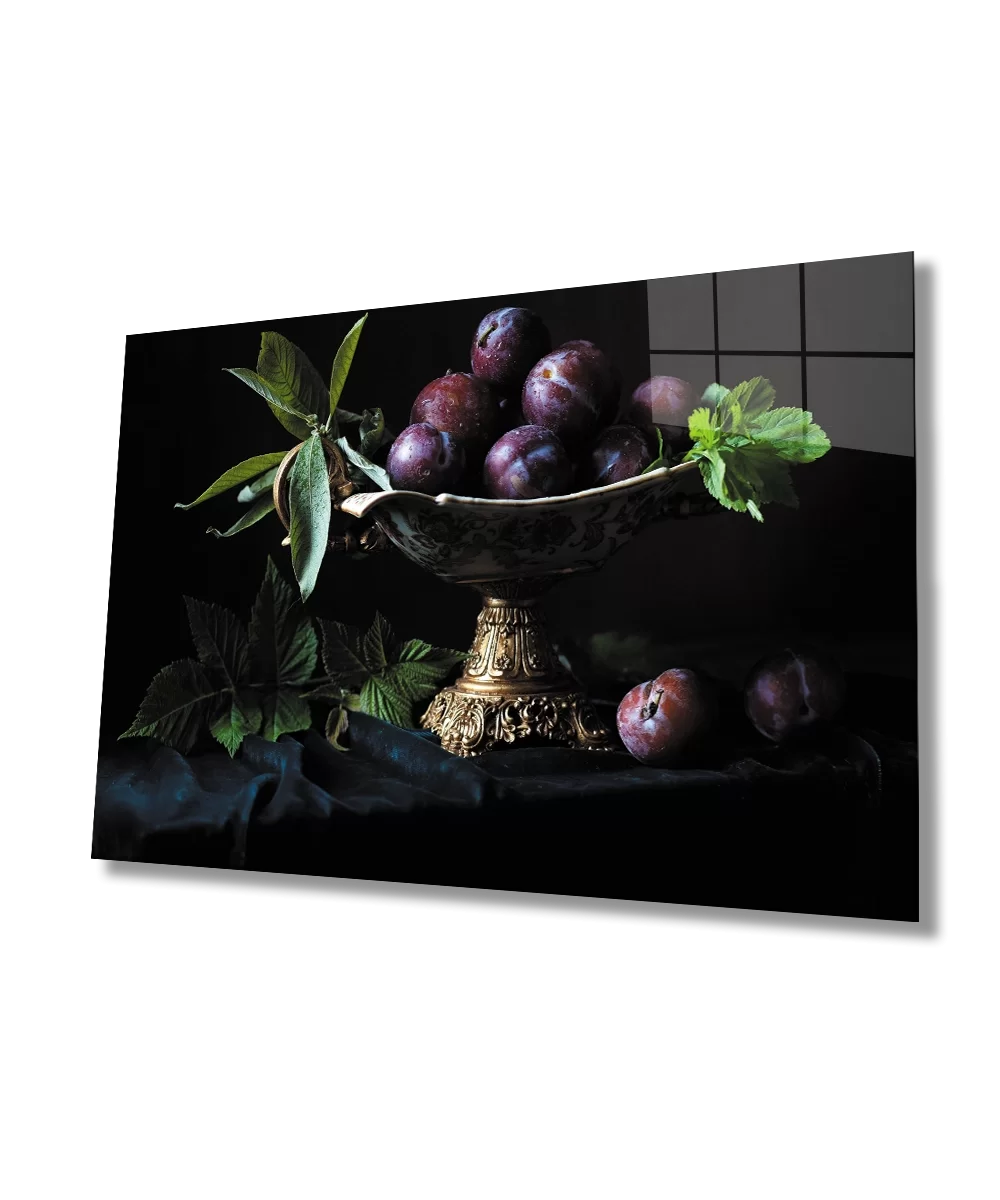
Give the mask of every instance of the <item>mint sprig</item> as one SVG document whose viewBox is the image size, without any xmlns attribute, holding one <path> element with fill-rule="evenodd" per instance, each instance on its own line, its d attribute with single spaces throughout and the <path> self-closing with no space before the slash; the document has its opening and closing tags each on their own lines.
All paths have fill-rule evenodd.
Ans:
<svg viewBox="0 0 1000 1200">
<path fill-rule="evenodd" d="M 761 505 L 778 502 L 793 508 L 799 504 L 791 481 L 790 464 L 813 462 L 829 450 L 830 440 L 807 411 L 793 407 L 774 408 L 775 391 L 769 380 L 757 376 L 729 390 L 717 383 L 709 385 L 702 398 L 705 403 L 689 415 L 689 433 L 694 444 L 683 460 L 697 462 L 707 491 L 726 509 L 749 512 L 754 519 L 762 521 Z"/>
<path fill-rule="evenodd" d="M 189 624 L 197 656 L 169 664 L 154 677 L 132 725 L 120 737 L 152 737 L 185 754 L 208 732 L 233 756 L 247 734 L 258 734 L 273 742 L 282 735 L 311 728 L 316 704 L 326 712 L 324 731 L 336 749 L 347 749 L 339 740 L 346 729 L 349 711 L 361 711 L 409 729 L 416 725 L 417 705 L 433 696 L 453 668 L 467 657 L 463 652 L 434 647 L 418 639 L 399 642 L 388 622 L 379 613 L 363 636 L 357 628 L 332 621 L 312 622 L 293 591 L 270 560 L 247 627 L 229 610 L 185 597 Z M 322 638 L 322 663 L 317 624 Z"/>
</svg>

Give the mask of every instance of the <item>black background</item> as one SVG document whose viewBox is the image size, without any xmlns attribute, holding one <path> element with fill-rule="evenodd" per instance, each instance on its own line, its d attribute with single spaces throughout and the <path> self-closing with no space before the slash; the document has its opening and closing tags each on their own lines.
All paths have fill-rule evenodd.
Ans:
<svg viewBox="0 0 1000 1200">
<path fill-rule="evenodd" d="M 718 647 L 732 646 L 731 672 L 738 674 L 757 654 L 797 639 L 830 644 L 847 669 L 915 678 L 915 482 L 913 458 L 834 448 L 820 461 L 794 471 L 800 509 L 767 508 L 762 526 L 743 514 L 728 513 L 657 524 L 636 538 L 599 572 L 566 580 L 545 601 L 553 634 L 578 641 L 599 629 L 646 633 L 677 648 L 678 661 L 696 662 L 700 649 L 717 670 Z M 232 493 L 185 513 L 174 502 L 190 500 L 226 468 L 253 454 L 285 449 L 293 443 L 256 394 L 222 368 L 255 365 L 261 330 L 276 329 L 301 347 L 327 377 L 336 348 L 360 311 L 132 336 L 127 339 L 101 729 L 103 750 L 128 726 L 155 671 L 192 651 L 181 597 L 186 593 L 248 615 L 269 553 L 290 580 L 289 552 L 279 546 L 284 530 L 273 516 L 231 539 L 217 540 L 204 532 L 210 523 L 224 529 L 243 511 Z M 646 283 L 638 282 L 373 310 L 365 327 L 341 402 L 354 411 L 379 404 L 393 430 L 402 429 L 419 388 L 448 369 L 468 370 L 471 336 L 484 313 L 503 304 L 524 304 L 544 316 L 556 345 L 571 338 L 591 338 L 612 356 L 629 391 L 649 375 Z M 460 648 L 469 645 L 479 601 L 476 592 L 438 581 L 393 550 L 363 561 L 327 558 L 309 608 L 316 614 L 364 625 L 379 607 L 402 634 Z"/>
</svg>

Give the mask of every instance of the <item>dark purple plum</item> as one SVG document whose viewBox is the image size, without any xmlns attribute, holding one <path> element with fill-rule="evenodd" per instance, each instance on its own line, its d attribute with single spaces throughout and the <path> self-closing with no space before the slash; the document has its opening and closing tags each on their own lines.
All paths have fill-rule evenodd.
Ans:
<svg viewBox="0 0 1000 1200">
<path fill-rule="evenodd" d="M 654 455 L 647 432 L 630 425 L 614 425 L 602 431 L 580 468 L 580 482 L 582 487 L 598 487 L 628 479 L 639 474 L 653 461 Z"/>
<path fill-rule="evenodd" d="M 440 431 L 426 423 L 415 423 L 405 428 L 392 443 L 386 465 L 392 486 L 398 489 L 413 490 L 433 495 L 454 490 L 462 484 L 466 469 L 466 459 L 463 447 L 450 433 Z"/>
<path fill-rule="evenodd" d="M 606 384 L 606 398 L 602 424 L 606 424 L 612 421 L 616 415 L 621 394 L 622 378 L 619 369 L 609 357 L 592 342 L 588 340 L 579 339 L 566 342 L 559 348 L 575 350 L 587 357 Z"/>
<path fill-rule="evenodd" d="M 541 318 L 526 308 L 506 307 L 492 311 L 483 318 L 476 331 L 471 348 L 472 371 L 476 376 L 485 380 L 502 392 L 517 397 L 528 373 L 534 364 L 551 349 L 551 337 Z"/>
<path fill-rule="evenodd" d="M 549 429 L 570 446 L 577 447 L 591 439 L 597 431 L 612 419 L 618 401 L 620 382 L 610 360 L 593 343 L 577 341 L 562 346 L 541 358 L 529 372 L 522 393 L 522 408 L 526 420 Z"/>
<path fill-rule="evenodd" d="M 410 417 L 411 424 L 425 423 L 444 433 L 448 433 L 463 444 L 468 458 L 481 457 L 499 434 L 501 424 L 500 401 L 487 382 L 471 374 L 454 372 L 431 381 L 419 393 L 412 407 Z"/>
<path fill-rule="evenodd" d="M 639 761 L 649 765 L 663 765 L 675 760 L 694 742 L 705 733 L 714 718 L 716 706 L 712 690 L 695 672 L 681 667 L 663 672 L 653 680 L 638 685 L 626 694 L 617 711 L 617 728 L 626 749 Z"/>
<path fill-rule="evenodd" d="M 625 403 L 620 414 L 620 420 L 646 430 L 659 429 L 666 444 L 675 449 L 689 446 L 688 416 L 700 403 L 700 397 L 691 384 L 679 378 L 668 376 L 654 376 L 640 384 Z"/>
<path fill-rule="evenodd" d="M 483 477 L 486 494 L 499 499 L 527 499 L 564 494 L 572 490 L 573 468 L 566 451 L 559 439 L 548 429 L 535 425 L 522 425 L 511 430 L 498 439 L 486 456 Z"/>
<path fill-rule="evenodd" d="M 845 683 L 839 668 L 825 657 L 813 652 L 786 650 L 760 661 L 751 671 L 745 690 L 745 712 L 759 732 L 773 741 L 782 741 L 832 719 L 841 708 L 845 694 Z"/>
</svg>

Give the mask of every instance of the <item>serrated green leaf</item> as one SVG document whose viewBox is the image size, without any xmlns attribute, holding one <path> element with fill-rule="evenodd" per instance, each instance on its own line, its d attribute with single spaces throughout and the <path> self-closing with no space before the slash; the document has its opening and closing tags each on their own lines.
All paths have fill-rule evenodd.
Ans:
<svg viewBox="0 0 1000 1200">
<path fill-rule="evenodd" d="M 714 422 L 712 411 L 706 407 L 698 407 L 691 413 L 688 420 L 689 434 L 695 444 L 701 443 L 701 448 L 710 449 L 717 444 L 719 432 Z"/>
<path fill-rule="evenodd" d="M 237 502 L 242 503 L 250 503 L 260 495 L 272 488 L 277 471 L 275 467 L 244 486 L 237 495 Z"/>
<path fill-rule="evenodd" d="M 654 431 L 656 435 L 658 447 L 656 454 L 651 462 L 640 474 L 645 474 L 658 469 L 664 465 L 663 441 L 662 434 L 659 428 L 654 426 Z"/>
<path fill-rule="evenodd" d="M 273 496 L 269 491 L 258 497 L 244 514 L 231 526 L 226 531 L 221 531 L 212 525 L 205 531 L 212 534 L 217 538 L 230 537 L 254 525 L 274 510 Z"/>
<path fill-rule="evenodd" d="M 686 460 L 697 460 L 706 489 L 713 497 L 728 508 L 728 499 L 724 485 L 726 466 L 720 453 L 716 448 L 701 450 L 694 450 L 687 453 Z"/>
<path fill-rule="evenodd" d="M 468 659 L 468 653 L 445 648 L 435 647 L 426 642 L 419 639 L 410 639 L 400 645 L 395 655 L 395 661 L 402 662 L 426 660 L 443 665 L 447 665 L 447 669 Z"/>
<path fill-rule="evenodd" d="M 412 707 L 409 701 L 384 683 L 378 676 L 372 676 L 365 682 L 360 694 L 361 708 L 364 712 L 402 728 L 414 728 Z"/>
<path fill-rule="evenodd" d="M 396 654 L 396 661 L 402 662 L 411 661 L 418 661 L 428 656 L 435 649 L 432 645 L 420 639 L 410 639 L 400 644 Z"/>
<path fill-rule="evenodd" d="M 253 478 L 269 468 L 278 466 L 287 452 L 281 451 L 256 456 L 243 461 L 227 471 L 215 481 L 191 503 L 176 503 L 174 507 L 184 510 L 188 510 Z"/>
<path fill-rule="evenodd" d="M 314 590 L 320 567 L 327 549 L 332 507 L 326 456 L 318 433 L 313 432 L 296 456 L 289 474 L 288 504 L 289 502 L 291 556 L 293 568 L 303 601 L 307 600 Z"/>
<path fill-rule="evenodd" d="M 368 315 L 367 313 L 360 318 L 346 335 L 337 351 L 332 368 L 329 392 L 329 411 L 331 415 L 335 414 L 353 360 L 360 336 Z"/>
<path fill-rule="evenodd" d="M 721 399 L 728 395 L 729 389 L 717 382 L 713 382 L 707 386 L 702 396 L 703 403 L 717 407 Z"/>
<path fill-rule="evenodd" d="M 220 677 L 230 689 L 249 680 L 249 657 L 247 632 L 235 614 L 224 608 L 185 596 L 184 598 L 192 637 L 200 663 L 210 672 Z"/>
<path fill-rule="evenodd" d="M 256 372 L 245 368 L 225 368 L 226 371 L 240 379 L 265 399 L 273 414 L 282 426 L 298 440 L 305 440 L 317 422 L 315 416 L 309 412 L 287 406 L 272 386 Z"/>
<path fill-rule="evenodd" d="M 772 405 L 775 398 L 775 391 L 769 380 L 762 377 L 757 377 L 740 383 L 719 400 L 716 412 L 716 424 L 724 430 L 739 433 L 746 432 L 749 426 Z"/>
<path fill-rule="evenodd" d="M 339 751 L 346 752 L 349 748 L 339 740 L 348 731 L 348 711 L 342 707 L 332 708 L 328 715 L 325 727 L 325 736 L 332 746 Z"/>
<path fill-rule="evenodd" d="M 271 692 L 264 693 L 261 704 L 263 718 L 261 733 L 266 740 L 275 741 L 284 733 L 290 733 L 310 729 L 312 722 L 312 717 L 309 703 L 296 688 L 283 687 Z"/>
<path fill-rule="evenodd" d="M 830 449 L 830 441 L 822 429 L 812 421 L 811 413 L 793 407 L 773 409 L 762 414 L 753 424 L 750 430 L 754 444 L 771 446 L 779 456 L 791 462 L 806 463 L 814 461 L 825 454 Z"/>
<path fill-rule="evenodd" d="M 798 500 L 793 486 L 788 462 L 774 454 L 772 448 L 762 445 L 752 444 L 736 451 L 727 457 L 727 485 L 734 494 L 745 500 L 752 499 L 759 505 L 767 503 L 777 503 L 794 508 L 798 507 Z"/>
<path fill-rule="evenodd" d="M 153 737 L 182 753 L 189 752 L 220 701 L 228 692 L 227 688 L 212 682 L 200 664 L 192 659 L 185 659 L 170 664 L 159 671 L 151 682 L 133 723 L 120 737 L 124 738 L 146 736 Z"/>
<path fill-rule="evenodd" d="M 364 662 L 360 632 L 357 628 L 335 621 L 320 619 L 318 623 L 322 637 L 322 656 L 325 669 L 332 680 L 347 687 L 359 687 L 370 674 L 370 669 Z"/>
<path fill-rule="evenodd" d="M 362 656 L 370 671 L 380 671 L 393 659 L 395 637 L 391 626 L 380 612 L 376 612 L 373 622 L 365 634 L 362 643 Z"/>
<path fill-rule="evenodd" d="M 378 677 L 383 687 L 395 693 L 403 700 L 414 702 L 431 697 L 438 690 L 443 679 L 448 675 L 454 664 L 447 665 L 429 660 L 398 662 L 388 665 Z"/>
<path fill-rule="evenodd" d="M 259 682 L 281 686 L 306 684 L 316 669 L 318 649 L 316 634 L 293 590 L 280 575 L 270 557 L 264 579 L 253 608 L 249 630 L 249 640 L 252 676 Z"/>
<path fill-rule="evenodd" d="M 225 702 L 210 726 L 211 735 L 233 756 L 247 734 L 256 733 L 261 729 L 262 713 L 256 698 L 246 689 Z"/>
<path fill-rule="evenodd" d="M 361 454 L 369 459 L 382 445 L 385 432 L 385 425 L 384 416 L 381 408 L 365 409 L 359 431 L 359 447 Z"/>
<path fill-rule="evenodd" d="M 327 390 L 320 375 L 306 355 L 296 345 L 279 333 L 263 332 L 262 337 L 256 373 L 270 385 L 285 407 L 295 412 L 308 412 L 323 420 L 327 412 Z"/>
<path fill-rule="evenodd" d="M 384 469 L 371 462 L 348 443 L 347 438 L 342 436 L 336 439 L 336 445 L 341 449 L 348 461 L 356 467 L 369 479 L 376 483 L 380 489 L 385 491 L 392 490 L 388 474 Z"/>
</svg>

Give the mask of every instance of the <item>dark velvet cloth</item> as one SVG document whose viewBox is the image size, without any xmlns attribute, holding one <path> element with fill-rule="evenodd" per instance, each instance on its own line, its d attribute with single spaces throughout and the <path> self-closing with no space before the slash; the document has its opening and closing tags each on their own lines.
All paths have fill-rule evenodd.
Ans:
<svg viewBox="0 0 1000 1200">
<path fill-rule="evenodd" d="M 313 732 L 272 743 L 250 736 L 234 759 L 217 750 L 183 756 L 152 741 L 123 742 L 99 763 L 93 849 L 94 857 L 486 888 L 916 920 L 916 754 L 911 743 L 839 729 L 795 748 L 722 743 L 696 764 L 669 770 L 641 766 L 623 752 L 599 754 L 563 749 L 515 749 L 464 760 L 447 754 L 429 734 L 400 730 L 362 714 L 351 714 L 351 752 L 339 753 Z"/>
</svg>

